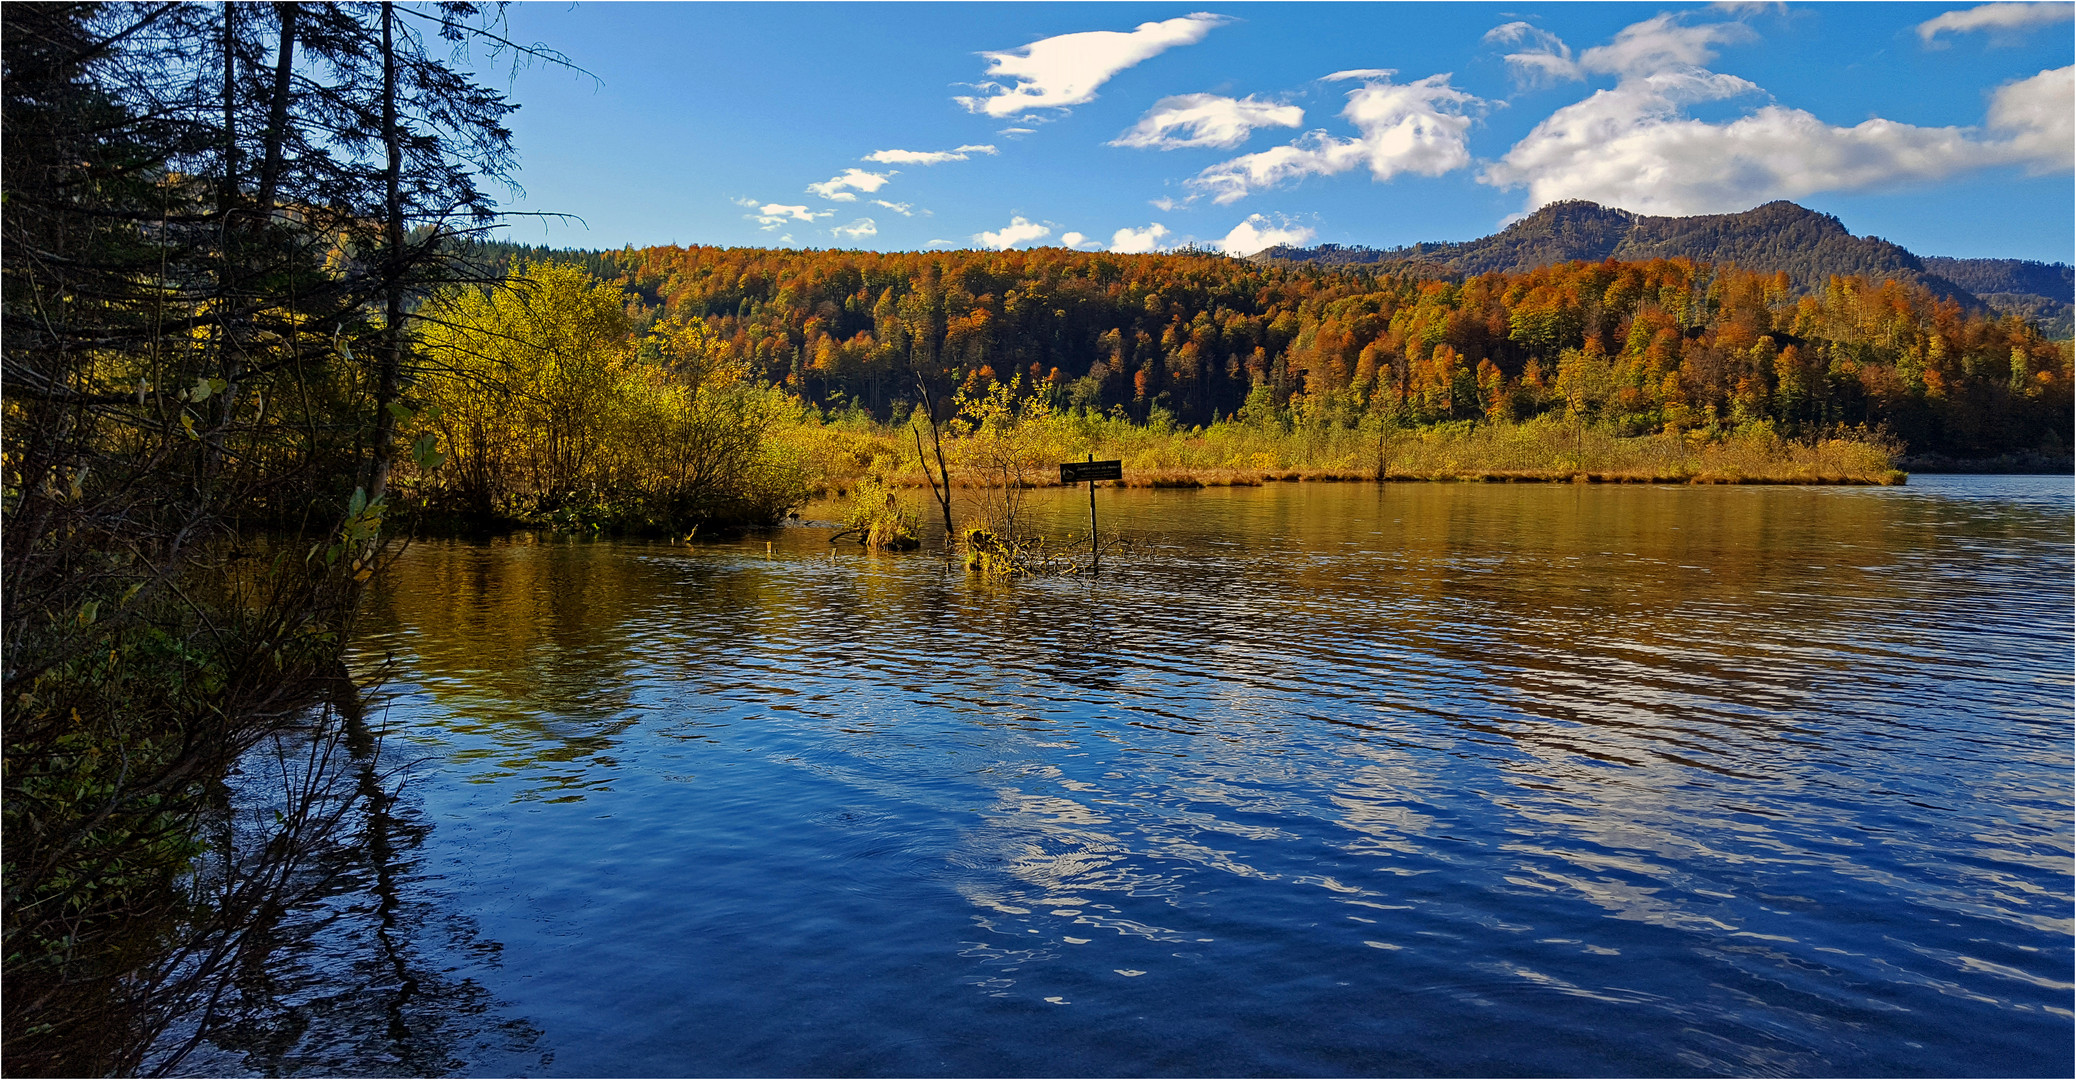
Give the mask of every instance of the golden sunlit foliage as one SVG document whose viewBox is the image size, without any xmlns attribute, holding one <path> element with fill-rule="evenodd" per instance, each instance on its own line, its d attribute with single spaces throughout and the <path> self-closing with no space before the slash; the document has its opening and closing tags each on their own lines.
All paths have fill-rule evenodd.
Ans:
<svg viewBox="0 0 2076 1080">
<path fill-rule="evenodd" d="M 507 520 L 684 530 L 709 522 L 734 524 L 770 521 L 801 498 L 803 474 L 765 435 L 794 408 L 781 393 L 744 382 L 740 365 L 720 354 L 702 323 L 662 320 L 635 334 L 621 291 L 568 264 L 520 265 L 502 289 L 459 289 L 436 296 L 423 313 L 420 347 L 427 366 L 413 396 L 421 406 L 413 422 L 452 459 L 420 476 L 419 491 L 427 503 L 484 521 Z"/>
<path fill-rule="evenodd" d="M 706 321 L 720 356 L 824 409 L 860 407 L 884 419 L 913 399 L 916 372 L 945 397 L 1008 382 L 1040 387 L 1054 408 L 1121 412 L 1142 422 L 1164 413 L 1189 426 L 1266 408 L 1300 421 L 1351 423 L 1376 415 L 1403 425 L 1576 414 L 1621 434 L 1727 428 L 1766 419 L 1787 437 L 1807 437 L 1838 425 L 1883 425 L 1914 449 L 1966 454 L 2061 446 L 2071 418 L 2071 351 L 2017 318 L 1993 319 L 1905 284 L 1836 276 L 1815 293 L 1797 293 L 1786 278 L 1678 260 L 1578 263 L 1452 281 L 1352 268 L 1274 266 L 1204 254 L 1126 255 L 1064 251 L 892 253 L 660 247 L 582 256 L 593 271 L 636 292 L 649 318 Z"/>
</svg>

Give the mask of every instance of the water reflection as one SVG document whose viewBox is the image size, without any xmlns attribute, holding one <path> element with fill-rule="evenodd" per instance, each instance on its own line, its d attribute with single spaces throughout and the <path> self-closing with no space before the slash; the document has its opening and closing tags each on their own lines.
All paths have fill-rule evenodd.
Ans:
<svg viewBox="0 0 2076 1080">
<path fill-rule="evenodd" d="M 434 1069 L 593 1073 L 1742 1073 L 2070 1071 L 2071 502 L 2065 481 L 1935 479 L 1897 491 L 1397 484 L 1102 494 L 1136 541 L 1132 558 L 1098 578 L 1001 586 L 972 582 L 930 555 L 833 554 L 815 529 L 730 547 L 592 543 L 421 544 L 383 585 L 363 646 L 368 663 L 395 657 L 394 725 L 426 760 L 398 813 L 417 815 L 420 866 L 398 880 L 411 947 L 486 994 L 481 1021 L 538 1026 L 537 1055 L 464 1052 Z M 439 939 L 443 917 L 502 947 L 495 964 Z M 1052 509 L 1070 530 L 1082 507 L 1064 498 Z"/>
</svg>

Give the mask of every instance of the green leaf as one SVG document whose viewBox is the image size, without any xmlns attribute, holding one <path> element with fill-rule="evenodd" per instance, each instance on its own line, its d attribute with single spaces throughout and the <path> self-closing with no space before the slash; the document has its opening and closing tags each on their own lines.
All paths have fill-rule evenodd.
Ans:
<svg viewBox="0 0 2076 1080">
<path fill-rule="evenodd" d="M 414 443 L 412 450 L 413 461 L 421 471 L 429 472 L 439 467 L 446 459 L 446 455 L 437 449 L 437 437 L 430 432 L 420 436 Z"/>
<path fill-rule="evenodd" d="M 367 505 L 367 496 L 365 490 L 357 487 L 354 492 L 349 502 L 348 511 L 349 516 L 358 517 Z"/>
</svg>

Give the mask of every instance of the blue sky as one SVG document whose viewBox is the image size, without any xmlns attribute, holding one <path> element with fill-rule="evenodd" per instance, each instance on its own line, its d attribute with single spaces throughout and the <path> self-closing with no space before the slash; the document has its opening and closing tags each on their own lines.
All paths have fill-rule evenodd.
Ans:
<svg viewBox="0 0 2076 1080">
<path fill-rule="evenodd" d="M 582 225 L 521 221 L 509 238 L 564 247 L 683 244 L 901 249 L 1066 245 L 1088 250 L 1160 250 L 1191 243 L 1243 253 L 1273 242 L 1391 245 L 1482 236 L 1548 200 L 1579 197 L 1650 214 L 1729 213 L 1783 197 L 1839 216 L 1854 233 L 1881 235 L 1922 254 L 2071 261 L 2076 256 L 2071 3 L 1726 5 L 1582 4 L 711 4 L 530 2 L 509 9 L 512 36 L 557 48 L 592 75 L 541 66 L 508 74 L 524 192 L 511 209 L 576 214 Z"/>
</svg>

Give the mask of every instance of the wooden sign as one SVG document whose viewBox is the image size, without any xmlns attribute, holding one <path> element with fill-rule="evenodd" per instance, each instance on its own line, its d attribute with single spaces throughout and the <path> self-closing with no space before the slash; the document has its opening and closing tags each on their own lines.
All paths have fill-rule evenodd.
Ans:
<svg viewBox="0 0 2076 1080">
<path fill-rule="evenodd" d="M 1094 461 L 1091 453 L 1086 461 L 1079 463 L 1067 462 L 1060 465 L 1062 484 L 1069 485 L 1086 481 L 1089 485 L 1091 572 L 1100 569 L 1100 547 L 1096 511 L 1096 482 L 1101 480 L 1122 481 L 1121 460 Z"/>
<path fill-rule="evenodd" d="M 1110 481 L 1122 481 L 1121 460 L 1070 462 L 1060 464 L 1061 484 L 1069 484 L 1109 480 Z"/>
</svg>

